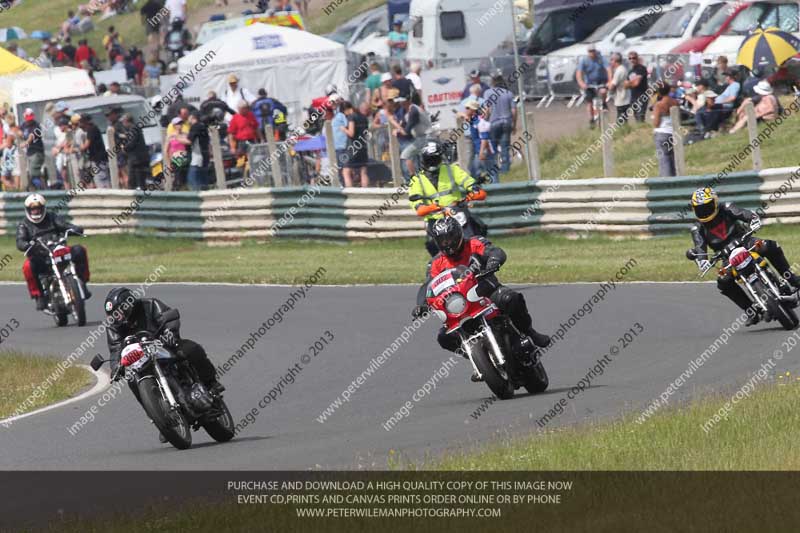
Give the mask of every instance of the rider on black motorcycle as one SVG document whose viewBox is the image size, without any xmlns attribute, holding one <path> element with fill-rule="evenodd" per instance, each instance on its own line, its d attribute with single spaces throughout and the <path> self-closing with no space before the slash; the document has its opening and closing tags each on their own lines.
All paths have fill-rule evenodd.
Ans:
<svg viewBox="0 0 800 533">
<path fill-rule="evenodd" d="M 414 316 L 420 316 L 426 312 L 425 294 L 429 282 L 442 272 L 460 265 L 469 266 L 471 271 L 476 274 L 485 271 L 496 271 L 505 263 L 507 256 L 502 249 L 493 245 L 484 237 L 480 236 L 464 239 L 461 226 L 453 217 L 446 217 L 436 221 L 432 226 L 431 235 L 440 252 L 431 262 L 426 277 L 426 281 L 418 295 Z M 512 322 L 522 335 L 528 335 L 536 346 L 547 347 L 550 343 L 550 337 L 535 330 L 523 295 L 501 284 L 493 274 L 483 278 L 479 283 L 477 292 L 479 296 L 488 297 Z M 446 334 L 444 326 L 439 332 L 437 340 L 442 348 L 454 352 L 459 349 L 461 343 L 457 334 Z M 479 381 L 477 374 L 473 372 L 472 381 Z"/>
<path fill-rule="evenodd" d="M 44 241 L 60 238 L 66 231 L 71 229 L 78 234 L 83 234 L 83 229 L 78 226 L 68 223 L 62 218 L 52 213 L 47 213 L 45 197 L 35 193 L 28 196 L 24 201 L 25 213 L 25 219 L 18 224 L 16 234 L 16 245 L 19 251 L 25 252 L 32 244 L 35 236 L 42 237 Z M 38 312 L 47 308 L 47 300 L 43 293 L 39 277 L 47 273 L 49 268 L 47 251 L 38 246 L 34 246 L 23 264 L 23 272 L 31 298 L 36 300 L 36 308 Z M 86 286 L 90 278 L 87 252 L 83 246 L 79 245 L 70 246 L 70 252 L 78 275 L 84 285 L 86 299 L 90 298 L 91 294 Z"/>
<path fill-rule="evenodd" d="M 178 356 L 187 359 L 197 372 L 199 378 L 209 391 L 219 393 L 225 389 L 217 380 L 215 368 L 201 345 L 191 340 L 180 338 L 180 322 L 179 317 L 168 322 L 163 319 L 164 313 L 172 308 L 156 298 L 137 298 L 130 289 L 123 287 L 111 289 L 106 298 L 104 308 L 107 315 L 110 319 L 110 324 L 107 330 L 107 339 L 112 375 L 117 372 L 124 341 L 126 337 L 141 331 L 146 331 L 155 334 L 162 330 L 160 340 Z M 138 392 L 133 386 L 131 389 L 138 398 Z"/>
<path fill-rule="evenodd" d="M 422 170 L 411 178 L 408 189 L 410 205 L 420 217 L 424 217 L 427 224 L 428 235 L 426 247 L 432 257 L 439 252 L 432 238 L 431 230 L 435 222 L 446 216 L 443 209 L 462 200 L 485 200 L 486 192 L 482 190 L 476 180 L 456 164 L 444 162 L 444 149 L 439 142 L 430 142 L 421 151 L 420 159 Z M 475 233 L 486 235 L 485 225 L 472 214 L 470 223 L 476 226 Z"/>
<path fill-rule="evenodd" d="M 758 214 L 728 202 L 720 204 L 716 192 L 709 187 L 696 190 L 692 195 L 691 204 L 698 221 L 691 230 L 694 248 L 687 251 L 687 258 L 691 260 L 699 259 L 701 263 L 708 261 L 707 247 L 717 252 L 724 249 L 730 242 L 741 237 L 749 230 L 758 230 L 762 224 Z M 761 308 L 753 304 L 742 288 L 738 285 L 730 272 L 717 278 L 717 285 L 720 291 L 744 311 L 752 307 L 752 311 L 749 316 L 746 326 L 756 325 L 761 319 Z M 756 252 L 768 259 L 775 268 L 793 287 L 800 289 L 800 277 L 791 272 L 789 264 L 780 245 L 776 241 L 759 239 L 763 244 Z M 752 235 L 742 244 L 747 247 L 753 246 L 756 239 Z"/>
</svg>

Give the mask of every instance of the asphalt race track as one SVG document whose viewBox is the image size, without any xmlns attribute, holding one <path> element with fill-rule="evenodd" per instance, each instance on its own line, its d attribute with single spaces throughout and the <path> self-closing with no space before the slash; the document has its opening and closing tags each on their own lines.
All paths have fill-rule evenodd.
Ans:
<svg viewBox="0 0 800 533">
<path fill-rule="evenodd" d="M 435 389 L 415 403 L 411 396 L 435 375 L 449 357 L 434 341 L 438 321 L 434 316 L 357 388 L 343 405 L 322 424 L 316 418 L 402 333 L 409 320 L 417 288 L 409 286 L 315 287 L 224 376 L 227 401 L 236 421 L 242 419 L 287 373 L 314 342 L 330 330 L 335 339 L 305 366 L 270 404 L 230 444 L 215 444 L 203 431 L 194 434 L 194 448 L 183 452 L 159 443 L 156 431 L 127 389 L 96 412 L 95 419 L 72 436 L 67 429 L 98 401 L 100 395 L 16 421 L 9 428 L 0 427 L 0 470 L 250 469 L 255 470 L 386 468 L 390 449 L 416 459 L 489 440 L 494 435 L 527 431 L 578 382 L 636 321 L 645 329 L 627 348 L 622 348 L 590 388 L 571 401 L 551 426 L 615 417 L 624 412 L 639 413 L 738 317 L 738 311 L 718 294 L 713 284 L 630 284 L 617 286 L 566 334 L 544 359 L 551 383 L 547 393 L 533 397 L 520 390 L 514 400 L 492 403 L 476 420 L 469 416 L 491 396 L 485 385 L 469 383 L 470 364 L 459 359 L 447 377 L 437 378 Z M 203 343 L 216 365 L 226 361 L 257 327 L 284 303 L 292 290 L 288 287 L 181 285 L 168 284 L 151 287 L 150 294 L 182 310 L 183 336 Z M 0 324 L 15 317 L 22 325 L 3 342 L 2 347 L 67 357 L 99 323 L 103 297 L 109 285 L 94 285 L 87 326 L 57 329 L 49 317 L 35 312 L 23 284 L 0 285 Z M 747 330 L 741 329 L 672 397 L 673 401 L 743 383 L 764 362 L 788 335 L 775 322 Z M 522 287 L 538 328 L 552 333 L 598 291 L 598 284 Z M 409 414 L 388 431 L 381 425 L 408 401 L 413 404 Z M 797 369 L 799 350 L 785 355 L 774 372 Z M 97 346 L 106 354 L 104 338 Z M 87 364 L 95 351 L 81 358 Z"/>
</svg>

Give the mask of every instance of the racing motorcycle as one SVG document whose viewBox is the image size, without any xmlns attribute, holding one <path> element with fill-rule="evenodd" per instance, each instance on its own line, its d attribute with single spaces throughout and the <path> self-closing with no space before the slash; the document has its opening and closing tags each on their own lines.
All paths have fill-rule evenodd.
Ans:
<svg viewBox="0 0 800 533">
<path fill-rule="evenodd" d="M 192 430 L 196 431 L 201 427 L 217 442 L 227 442 L 235 436 L 235 422 L 221 394 L 212 393 L 200 382 L 195 370 L 188 361 L 177 357 L 158 337 L 144 331 L 125 337 L 118 367 L 112 378 L 112 382 L 123 378 L 137 387 L 144 410 L 167 441 L 178 449 L 189 449 L 192 444 Z M 96 371 L 107 361 L 98 353 L 91 362 L 91 367 Z M 170 320 L 173 309 L 164 314 L 165 320 Z"/>
<path fill-rule="evenodd" d="M 727 259 L 727 263 L 720 270 L 721 276 L 729 272 L 750 298 L 762 311 L 766 321 L 777 320 L 785 330 L 795 329 L 800 322 L 794 309 L 799 305 L 798 293 L 757 251 L 764 243 L 757 238 L 749 248 L 744 244 L 755 231 L 751 230 L 732 242 L 704 263 L 704 256 L 696 254 L 691 249 L 686 255 L 695 260 L 701 271 L 701 277 L 706 275 L 718 261 Z"/>
<path fill-rule="evenodd" d="M 31 245 L 25 250 L 26 257 L 36 248 L 41 247 L 47 254 L 51 272 L 40 277 L 40 283 L 43 290 L 43 295 L 47 300 L 47 306 L 44 313 L 52 316 L 57 326 L 62 327 L 67 326 L 69 314 L 73 317 L 79 326 L 84 326 L 86 322 L 85 302 L 86 298 L 85 288 L 76 271 L 67 242 L 69 234 L 83 235 L 69 228 L 58 241 L 44 241 L 41 237 L 44 233 L 35 234 Z"/>
<path fill-rule="evenodd" d="M 477 294 L 478 283 L 485 277 L 494 274 L 496 269 L 475 274 L 468 266 L 460 265 L 444 271 L 429 282 L 426 297 L 428 307 L 444 322 L 447 334 L 457 333 L 460 337 L 462 350 L 468 357 L 475 371 L 484 381 L 498 399 L 509 399 L 513 397 L 516 389 L 523 387 L 531 394 L 542 393 L 549 386 L 549 378 L 540 359 L 541 352 L 526 335 L 522 334 L 488 297 L 482 297 Z"/>
</svg>

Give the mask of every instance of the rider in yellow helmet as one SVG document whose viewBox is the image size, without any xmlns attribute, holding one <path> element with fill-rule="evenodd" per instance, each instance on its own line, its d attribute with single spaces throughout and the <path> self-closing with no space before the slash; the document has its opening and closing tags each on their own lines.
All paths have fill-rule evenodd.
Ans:
<svg viewBox="0 0 800 533">
<path fill-rule="evenodd" d="M 754 212 L 737 206 L 731 202 L 720 203 L 718 196 L 711 187 L 696 189 L 692 195 L 691 206 L 698 221 L 691 230 L 694 248 L 687 251 L 687 258 L 707 263 L 708 259 L 707 247 L 717 251 L 723 250 L 731 241 L 739 238 L 750 230 L 758 230 L 762 224 L 759 216 Z M 731 273 L 727 272 L 719 277 L 716 283 L 720 291 L 738 306 L 745 311 L 752 307 L 752 312 L 747 322 L 747 326 L 757 324 L 761 318 L 759 306 L 753 306 L 750 299 L 736 282 Z M 800 289 L 800 278 L 793 273 L 782 249 L 776 241 L 759 239 L 764 244 L 757 250 L 760 255 L 767 258 L 779 273 L 796 289 Z M 751 236 L 743 243 L 749 248 L 755 244 L 756 238 Z"/>
</svg>

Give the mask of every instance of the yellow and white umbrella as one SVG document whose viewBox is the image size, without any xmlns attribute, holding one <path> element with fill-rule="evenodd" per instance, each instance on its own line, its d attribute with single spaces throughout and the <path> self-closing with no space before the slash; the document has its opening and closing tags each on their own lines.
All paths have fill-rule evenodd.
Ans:
<svg viewBox="0 0 800 533">
<path fill-rule="evenodd" d="M 740 47 L 737 57 L 737 63 L 746 67 L 751 70 L 772 67 L 779 67 L 790 58 L 800 53 L 800 39 L 789 33 L 782 31 L 777 28 L 770 28 L 764 29 L 758 28 L 745 38 Z"/>
</svg>

